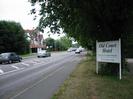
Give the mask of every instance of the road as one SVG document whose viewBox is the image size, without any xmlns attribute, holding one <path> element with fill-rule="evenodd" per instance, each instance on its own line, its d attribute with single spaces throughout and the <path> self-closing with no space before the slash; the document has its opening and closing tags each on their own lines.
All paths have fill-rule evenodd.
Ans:
<svg viewBox="0 0 133 99">
<path fill-rule="evenodd" d="M 24 59 L 22 62 L 18 63 L 0 65 L 0 99 L 50 99 L 51 97 L 59 87 L 63 83 L 65 79 L 67 79 L 70 74 L 83 57 L 84 57 L 85 53 L 78 54 L 76 55 L 75 53 L 71 52 L 61 52 L 59 53 L 53 53 L 51 57 L 44 58 L 40 58 L 34 57 Z"/>
</svg>

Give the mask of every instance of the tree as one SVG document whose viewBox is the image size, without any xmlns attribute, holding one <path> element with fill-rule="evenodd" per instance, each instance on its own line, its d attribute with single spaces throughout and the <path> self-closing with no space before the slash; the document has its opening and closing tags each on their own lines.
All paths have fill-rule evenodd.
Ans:
<svg viewBox="0 0 133 99">
<path fill-rule="evenodd" d="M 17 54 L 22 54 L 30 52 L 29 51 L 29 43 L 27 39 L 26 40 L 26 35 L 23 29 L 20 24 L 15 22 L 9 21 L 0 21 L 0 52 L 11 52 L 11 51 L 19 53 Z"/>
<path fill-rule="evenodd" d="M 40 26 L 38 26 L 42 29 L 46 27 L 47 26 L 51 27 L 51 31 L 54 32 L 59 31 L 58 27 L 62 27 L 66 33 L 75 38 L 76 40 L 81 42 L 84 41 L 86 41 L 82 43 L 87 46 L 85 43 L 87 42 L 88 43 L 95 39 L 100 40 L 112 40 L 116 39 L 123 38 L 130 32 L 131 34 L 132 30 L 133 22 L 132 16 L 133 16 L 132 12 L 133 10 L 133 1 L 131 0 L 84 0 L 45 0 L 47 1 L 41 0 L 31 0 L 32 5 L 33 4 L 37 4 L 35 3 L 40 2 L 41 7 L 40 14 L 42 16 L 40 20 Z M 34 13 L 36 12 L 34 8 Z"/>
<path fill-rule="evenodd" d="M 31 0 L 31 3 L 35 5 L 35 4 L 40 3 L 41 8 L 40 13 L 41 17 L 39 26 L 40 30 L 48 26 L 51 27 L 51 32 L 56 33 L 54 32 L 58 32 L 60 27 L 62 27 L 65 33 L 66 33 L 70 36 L 73 37 L 83 45 L 89 48 L 91 44 L 91 46 L 95 47 L 95 40 L 101 41 L 110 40 L 117 40 L 121 37 L 122 43 L 122 60 L 124 60 L 124 50 L 123 52 L 124 47 L 127 42 L 127 37 L 131 32 L 132 34 L 133 24 L 133 1 L 131 0 Z M 34 8 L 34 12 L 36 12 L 35 10 Z"/>
<path fill-rule="evenodd" d="M 45 39 L 43 43 L 47 45 L 46 46 L 48 47 L 48 50 L 57 51 L 67 50 L 68 48 L 72 46 L 72 41 L 66 36 L 61 37 L 60 39 L 54 40 L 55 39 L 51 38 L 50 37 Z"/>
<path fill-rule="evenodd" d="M 65 50 L 72 46 L 72 42 L 69 37 L 65 36 L 64 36 L 59 39 L 59 40 L 62 45 L 63 45 Z"/>
<path fill-rule="evenodd" d="M 127 36 L 127 42 L 129 42 L 125 45 L 126 51 L 125 49 L 126 55 L 126 57 L 129 58 L 133 58 L 133 51 L 132 53 L 133 49 L 133 34 L 131 34 Z"/>
<path fill-rule="evenodd" d="M 60 39 L 59 40 L 55 40 L 55 50 L 58 51 L 62 51 L 66 49 Z"/>
<path fill-rule="evenodd" d="M 44 45 L 45 43 L 48 48 L 48 50 L 54 50 L 55 45 L 53 44 L 55 44 L 55 40 L 49 37 L 50 38 L 47 38 L 43 41 Z"/>
</svg>

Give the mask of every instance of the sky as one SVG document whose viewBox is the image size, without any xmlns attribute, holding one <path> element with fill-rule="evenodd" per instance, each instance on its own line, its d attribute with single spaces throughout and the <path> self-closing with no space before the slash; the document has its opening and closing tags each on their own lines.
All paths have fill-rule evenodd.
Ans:
<svg viewBox="0 0 133 99">
<path fill-rule="evenodd" d="M 31 3 L 28 2 L 28 0 L 0 0 L 0 20 L 2 20 L 13 21 L 18 22 L 22 25 L 23 29 L 32 29 L 34 28 L 38 25 L 39 21 L 39 17 L 37 20 L 33 20 L 34 16 L 33 15 L 29 15 L 30 11 L 32 8 Z M 56 34 L 56 35 L 51 34 L 51 37 L 55 39 L 58 39 L 60 36 Z M 47 38 L 48 37 L 47 30 L 46 31 L 45 29 L 44 38 Z"/>
</svg>

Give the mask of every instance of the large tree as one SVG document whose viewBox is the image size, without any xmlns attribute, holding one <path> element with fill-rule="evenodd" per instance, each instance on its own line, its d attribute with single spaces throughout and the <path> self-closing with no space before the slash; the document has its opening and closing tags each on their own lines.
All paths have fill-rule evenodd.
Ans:
<svg viewBox="0 0 133 99">
<path fill-rule="evenodd" d="M 11 51 L 19 53 L 17 54 L 22 54 L 30 52 L 29 51 L 29 43 L 27 39 L 26 38 L 25 32 L 24 31 L 21 25 L 18 23 L 10 21 L 0 21 L 0 53 L 5 52 L 11 52 Z"/>
<path fill-rule="evenodd" d="M 64 36 L 59 39 L 59 40 L 64 47 L 66 49 L 67 49 L 72 46 L 72 42 L 69 37 L 65 36 Z"/>
<path fill-rule="evenodd" d="M 41 7 L 40 14 L 42 16 L 40 20 L 40 28 L 42 29 L 47 26 L 50 26 L 52 32 L 58 31 L 58 28 L 61 26 L 64 30 L 67 33 L 71 36 L 75 37 L 78 40 L 82 41 L 82 39 L 88 41 L 88 38 L 102 40 L 106 40 L 123 38 L 123 36 L 127 33 L 128 33 L 132 32 L 133 20 L 132 18 L 133 14 L 132 15 L 133 9 L 133 1 L 131 0 L 83 0 L 85 1 L 81 0 L 31 0 L 32 4 L 37 4 L 35 3 L 39 2 Z M 35 13 L 36 11 L 37 10 L 33 9 L 32 12 Z"/>
<path fill-rule="evenodd" d="M 45 39 L 43 42 L 48 48 L 48 50 L 52 50 L 56 51 L 59 50 L 57 51 L 61 50 L 59 51 L 64 50 L 66 50 L 70 47 L 72 46 L 72 41 L 66 36 L 65 36 L 61 37 L 61 38 L 56 40 L 52 38 L 50 38 L 50 37 Z"/>
<path fill-rule="evenodd" d="M 31 3 L 34 5 L 39 3 L 41 7 L 40 12 L 41 17 L 40 22 L 39 28 L 42 30 L 47 26 L 51 27 L 51 31 L 54 32 L 58 32 L 60 27 L 62 27 L 65 32 L 70 36 L 74 37 L 77 40 L 83 45 L 89 48 L 91 44 L 92 45 L 95 44 L 96 39 L 101 41 L 108 40 L 115 40 L 121 38 L 122 40 L 122 46 L 124 49 L 123 45 L 125 41 L 126 43 L 126 38 L 128 34 L 132 33 L 133 23 L 133 1 L 131 0 L 31 0 Z M 35 14 L 37 9 L 33 9 L 31 12 Z"/>
<path fill-rule="evenodd" d="M 55 46 L 55 40 L 53 38 L 49 37 L 50 38 L 46 38 L 43 42 L 45 46 L 46 45 L 49 51 L 50 50 L 54 50 Z"/>
<path fill-rule="evenodd" d="M 42 30 L 47 26 L 51 27 L 51 32 L 59 32 L 59 28 L 62 27 L 63 29 L 68 35 L 73 37 L 78 41 L 84 46 L 88 48 L 93 45 L 94 48 L 95 40 L 103 41 L 108 40 L 115 40 L 121 38 L 122 42 L 122 48 L 123 50 L 124 46 L 125 42 L 126 44 L 127 35 L 129 35 L 133 30 L 133 0 L 31 0 L 32 5 L 39 4 L 41 5 L 40 14 L 41 16 L 39 28 Z M 31 13 L 36 13 L 36 9 L 32 9 Z M 124 58 L 124 54 L 122 54 L 122 57 L 123 58 Z M 122 52 L 123 53 L 125 51 L 122 50 Z"/>
</svg>

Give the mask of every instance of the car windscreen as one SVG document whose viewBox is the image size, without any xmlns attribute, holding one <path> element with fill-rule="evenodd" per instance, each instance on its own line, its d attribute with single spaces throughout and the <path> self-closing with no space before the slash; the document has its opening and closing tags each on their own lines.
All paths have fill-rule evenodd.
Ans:
<svg viewBox="0 0 133 99">
<path fill-rule="evenodd" d="M 4 53 L 0 54 L 1 57 L 6 57 L 10 55 L 9 53 Z"/>
<path fill-rule="evenodd" d="M 46 53 L 45 49 L 44 51 L 40 51 L 39 53 Z"/>
</svg>

